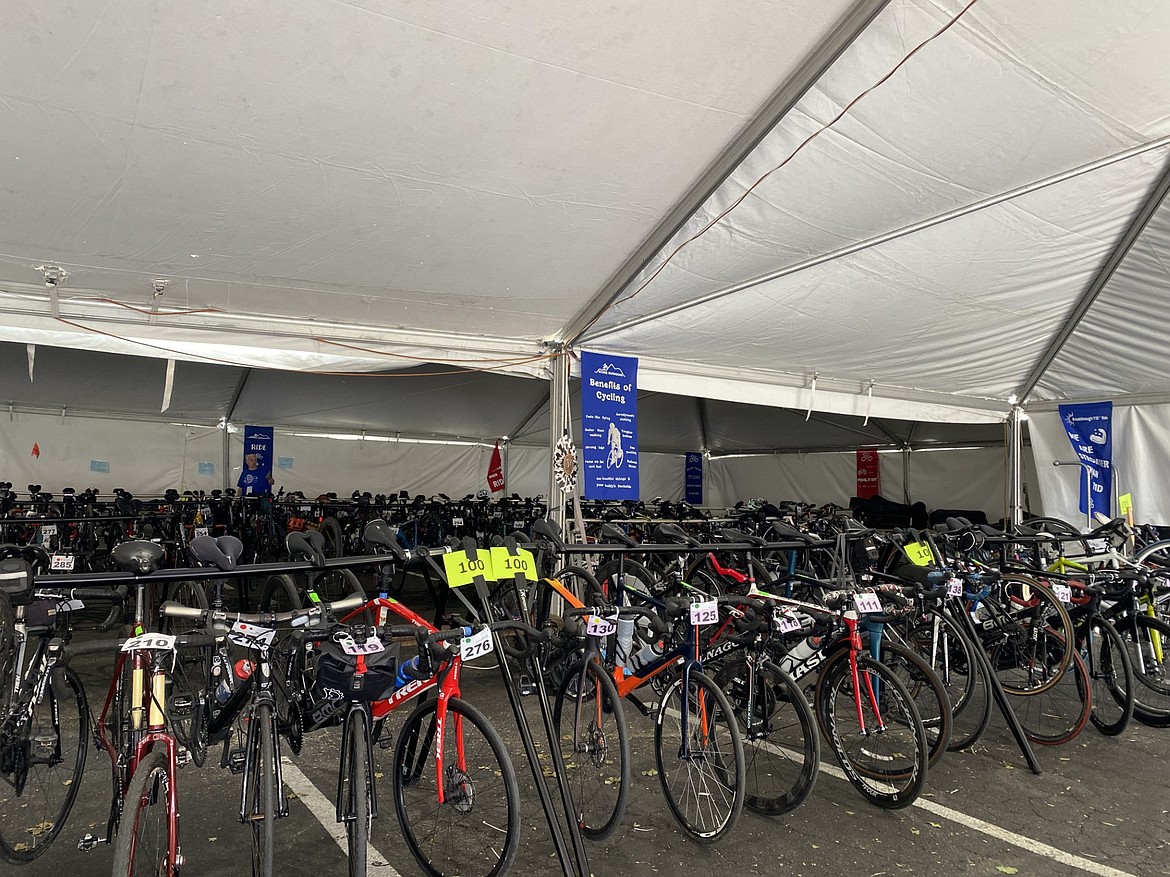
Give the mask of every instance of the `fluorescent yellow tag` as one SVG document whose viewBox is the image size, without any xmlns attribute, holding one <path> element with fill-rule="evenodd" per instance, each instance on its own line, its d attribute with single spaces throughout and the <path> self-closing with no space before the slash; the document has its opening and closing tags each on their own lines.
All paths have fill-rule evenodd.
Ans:
<svg viewBox="0 0 1170 877">
<path fill-rule="evenodd" d="M 536 581 L 535 559 L 530 551 L 521 548 L 516 556 L 511 555 L 505 547 L 497 546 L 491 548 L 491 552 L 495 575 L 496 579 L 511 579 L 517 574 L 522 574 L 526 581 Z"/>
<path fill-rule="evenodd" d="M 934 561 L 933 554 L 928 543 L 920 542 L 916 542 L 905 545 L 903 549 L 909 560 L 914 564 L 918 566 L 926 566 L 931 565 Z"/>
<path fill-rule="evenodd" d="M 1119 510 L 1119 514 L 1123 516 L 1128 515 L 1132 510 L 1132 496 L 1129 492 L 1125 494 L 1119 495 L 1118 500 Z"/>
<path fill-rule="evenodd" d="M 450 587 L 454 588 L 472 584 L 477 576 L 481 576 L 486 580 L 494 580 L 495 576 L 490 553 L 482 549 L 477 551 L 475 560 L 470 560 L 465 550 L 444 554 L 443 559 L 444 570 Z"/>
</svg>

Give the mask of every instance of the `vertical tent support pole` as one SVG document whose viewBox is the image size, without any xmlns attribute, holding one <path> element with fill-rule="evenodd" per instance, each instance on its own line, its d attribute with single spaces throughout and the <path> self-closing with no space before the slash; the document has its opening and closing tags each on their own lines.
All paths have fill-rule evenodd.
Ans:
<svg viewBox="0 0 1170 877">
<path fill-rule="evenodd" d="M 1023 520 L 1022 434 L 1024 415 L 1022 406 L 1014 405 L 1009 415 L 1008 425 L 1007 467 L 1008 473 L 1008 515 L 1011 525 L 1020 524 Z"/>
<path fill-rule="evenodd" d="M 222 464 L 221 468 L 222 476 L 222 487 L 225 492 L 231 486 L 230 481 L 230 433 L 228 427 L 228 422 L 225 420 L 222 425 Z"/>
<path fill-rule="evenodd" d="M 564 350 L 559 349 L 560 355 L 550 360 L 550 378 L 551 382 L 549 406 L 550 427 L 549 431 L 550 447 L 549 470 L 549 517 L 565 532 L 566 522 L 564 495 L 556 482 L 553 470 L 556 443 L 569 428 L 568 406 L 569 402 L 569 378 L 570 358 Z"/>
</svg>

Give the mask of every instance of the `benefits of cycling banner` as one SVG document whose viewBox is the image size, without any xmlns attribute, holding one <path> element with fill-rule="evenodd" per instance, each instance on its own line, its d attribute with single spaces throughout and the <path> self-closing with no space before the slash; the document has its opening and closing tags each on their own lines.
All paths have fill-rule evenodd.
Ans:
<svg viewBox="0 0 1170 877">
<path fill-rule="evenodd" d="M 1082 467 L 1080 483 L 1080 512 L 1087 515 L 1099 513 L 1108 517 L 1112 517 L 1112 482 L 1113 478 L 1112 443 L 1112 401 L 1080 404 L 1060 404 L 1059 409 L 1060 418 Z"/>
<path fill-rule="evenodd" d="M 637 385 L 637 359 L 582 352 L 581 359 L 583 432 L 583 464 L 585 475 L 585 497 L 589 499 L 639 500 L 639 488 L 636 407 Z"/>
</svg>

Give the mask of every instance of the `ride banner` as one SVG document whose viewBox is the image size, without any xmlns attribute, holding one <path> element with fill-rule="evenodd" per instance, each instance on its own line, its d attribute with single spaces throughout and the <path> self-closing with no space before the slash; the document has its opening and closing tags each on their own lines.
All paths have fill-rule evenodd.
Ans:
<svg viewBox="0 0 1170 877">
<path fill-rule="evenodd" d="M 685 454 L 684 499 L 688 504 L 697 506 L 703 503 L 703 459 L 701 453 L 689 452 Z"/>
<path fill-rule="evenodd" d="M 243 495 L 268 493 L 273 480 L 272 476 L 274 437 L 273 428 L 245 425 L 244 433 L 243 466 L 237 485 Z"/>
<path fill-rule="evenodd" d="M 637 390 L 637 359 L 581 352 L 583 439 L 583 463 L 585 478 L 584 496 L 589 499 L 639 500 L 639 484 L 636 402 Z"/>
<path fill-rule="evenodd" d="M 1099 513 L 1111 518 L 1112 513 L 1112 493 L 1113 471 L 1112 448 L 1112 402 L 1099 402 L 1078 404 L 1060 404 L 1059 414 L 1082 468 L 1080 483 L 1080 511 L 1088 516 Z"/>
<path fill-rule="evenodd" d="M 868 499 L 880 494 L 880 463 L 878 451 L 872 449 L 857 449 L 856 454 L 856 497 L 863 499 Z"/>
</svg>

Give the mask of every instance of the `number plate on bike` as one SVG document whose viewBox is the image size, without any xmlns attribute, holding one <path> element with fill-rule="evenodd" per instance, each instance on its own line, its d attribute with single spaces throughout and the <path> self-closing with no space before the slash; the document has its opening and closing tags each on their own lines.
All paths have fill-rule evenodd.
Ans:
<svg viewBox="0 0 1170 877">
<path fill-rule="evenodd" d="M 56 571 L 69 572 L 73 571 L 76 558 L 72 555 L 66 555 L 54 554 L 51 559 L 50 571 Z"/>
<path fill-rule="evenodd" d="M 484 628 L 478 632 L 468 637 L 463 637 L 460 644 L 460 652 L 462 660 L 471 660 L 491 653 L 494 649 L 490 628 Z"/>
<path fill-rule="evenodd" d="M 456 516 L 452 517 L 452 526 L 459 527 L 464 526 L 464 519 L 461 517 Z"/>
<path fill-rule="evenodd" d="M 209 536 L 209 528 L 198 526 L 194 528 L 194 537 Z"/>
<path fill-rule="evenodd" d="M 1061 584 L 1054 584 L 1052 590 L 1059 601 L 1063 603 L 1072 603 L 1072 592 L 1070 586 Z"/>
<path fill-rule="evenodd" d="M 952 577 L 948 580 L 947 587 L 947 592 L 949 596 L 956 597 L 961 597 L 963 594 L 963 583 L 958 577 Z"/>
<path fill-rule="evenodd" d="M 346 635 L 339 638 L 338 642 L 343 652 L 349 655 L 362 656 L 379 653 L 385 651 L 385 646 L 377 636 L 371 636 L 363 643 L 356 642 L 352 636 Z"/>
<path fill-rule="evenodd" d="M 612 622 L 599 616 L 591 615 L 587 617 L 586 629 L 586 633 L 591 636 L 598 636 L 600 637 L 612 635 L 616 630 L 616 625 Z"/>
<path fill-rule="evenodd" d="M 853 600 L 856 611 L 860 613 L 880 613 L 883 611 L 881 603 L 877 595 L 871 592 L 860 592 L 855 594 Z"/>
<path fill-rule="evenodd" d="M 57 524 L 46 524 L 41 526 L 41 534 L 42 538 L 49 538 L 57 535 Z"/>
<path fill-rule="evenodd" d="M 248 648 L 253 648 L 271 645 L 276 633 L 274 629 L 237 621 L 233 625 L 228 635 L 229 639 L 237 645 Z"/>
<path fill-rule="evenodd" d="M 175 647 L 176 636 L 162 633 L 145 633 L 125 640 L 120 649 L 123 653 L 138 650 L 174 651 Z"/>
<path fill-rule="evenodd" d="M 786 611 L 781 613 L 777 619 L 777 626 L 781 632 L 791 632 L 800 630 L 802 626 L 800 620 L 791 613 Z"/>
<path fill-rule="evenodd" d="M 717 602 L 713 600 L 706 601 L 697 601 L 692 603 L 690 607 L 690 619 L 692 625 L 703 626 L 717 623 L 719 618 L 718 611 Z"/>
</svg>

